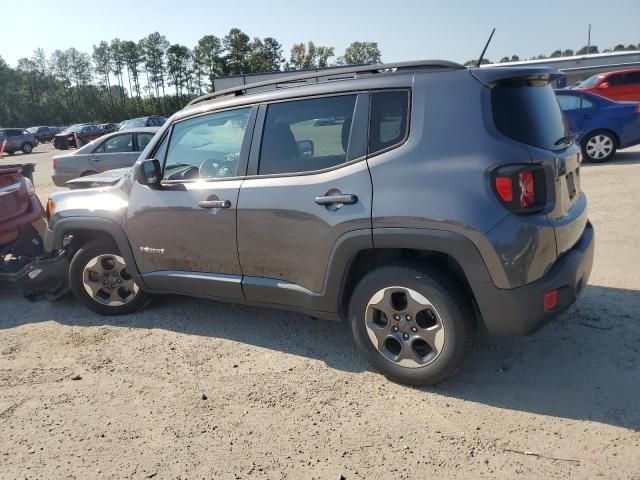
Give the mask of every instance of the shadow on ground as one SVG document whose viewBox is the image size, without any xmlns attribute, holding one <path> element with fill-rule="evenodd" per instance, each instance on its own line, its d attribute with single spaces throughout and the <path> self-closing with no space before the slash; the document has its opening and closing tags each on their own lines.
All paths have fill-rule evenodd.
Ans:
<svg viewBox="0 0 640 480">
<path fill-rule="evenodd" d="M 640 431 L 640 361 L 640 291 L 589 286 L 578 304 L 534 336 L 521 338 L 490 338 L 481 334 L 478 349 L 465 368 L 450 380 L 436 387 L 417 390 L 507 409 L 571 419 L 595 421 Z M 165 329 L 184 334 L 220 338 L 324 361 L 331 368 L 355 373 L 370 369 L 354 350 L 346 324 L 311 319 L 298 314 L 169 296 L 158 299 L 144 312 L 123 317 L 101 317 L 88 313 L 69 297 L 51 305 L 44 301 L 30 303 L 5 288 L 0 291 L 0 304 L 5 312 L 14 311 L 12 315 L 1 315 L 0 330 L 53 319 L 60 324 L 84 327 L 106 325 L 151 329 Z"/>
</svg>

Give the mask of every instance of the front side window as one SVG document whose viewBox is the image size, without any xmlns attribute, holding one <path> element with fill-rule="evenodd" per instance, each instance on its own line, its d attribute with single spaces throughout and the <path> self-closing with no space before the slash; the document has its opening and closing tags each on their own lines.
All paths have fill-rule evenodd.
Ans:
<svg viewBox="0 0 640 480">
<path fill-rule="evenodd" d="M 98 147 L 93 151 L 96 153 L 118 153 L 133 152 L 133 143 L 131 134 L 127 134 L 125 135 L 118 135 L 111 137 L 106 140 Z"/>
<path fill-rule="evenodd" d="M 623 75 L 619 74 L 615 75 L 611 75 L 607 80 L 610 86 L 614 87 L 616 86 L 620 86 L 624 83 L 623 80 Z"/>
<path fill-rule="evenodd" d="M 373 154 L 380 151 L 390 148 L 402 142 L 406 135 L 408 126 L 409 94 L 405 91 L 398 91 L 396 92 L 382 92 L 372 94 L 371 101 L 371 105 L 369 141 L 369 154 Z"/>
<path fill-rule="evenodd" d="M 604 78 L 604 76 L 602 75 L 595 75 L 591 77 L 581 82 L 580 82 L 579 86 L 584 88 L 588 88 L 593 86 L 597 84 L 598 82 Z"/>
<path fill-rule="evenodd" d="M 193 118 L 175 123 L 167 147 L 164 140 L 156 152 L 156 158 L 160 160 L 160 155 L 165 157 L 163 180 L 177 180 L 231 177 L 238 174 L 237 170 L 242 146 L 251 109 L 246 107 L 242 109 L 220 112 Z"/>
<path fill-rule="evenodd" d="M 272 104 L 268 107 L 263 134 L 258 172 L 260 174 L 276 174 L 314 171 L 332 167 L 346 162 L 356 99 L 356 95 L 339 96 L 301 100 Z"/>
</svg>

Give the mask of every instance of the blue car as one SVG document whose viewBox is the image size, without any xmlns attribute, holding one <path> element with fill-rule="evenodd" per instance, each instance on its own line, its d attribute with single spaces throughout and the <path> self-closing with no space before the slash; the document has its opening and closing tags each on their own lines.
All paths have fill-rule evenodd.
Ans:
<svg viewBox="0 0 640 480">
<path fill-rule="evenodd" d="M 584 160 L 588 162 L 604 162 L 611 159 L 618 148 L 625 148 L 640 144 L 640 102 L 618 102 L 587 92 L 560 89 L 555 91 L 560 105 L 565 114 L 571 130 L 578 134 L 577 140 L 581 146 Z"/>
</svg>

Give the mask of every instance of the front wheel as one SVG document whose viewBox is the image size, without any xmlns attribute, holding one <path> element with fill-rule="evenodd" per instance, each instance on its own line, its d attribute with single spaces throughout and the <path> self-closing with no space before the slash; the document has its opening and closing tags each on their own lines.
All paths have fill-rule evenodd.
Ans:
<svg viewBox="0 0 640 480">
<path fill-rule="evenodd" d="M 375 270 L 364 277 L 356 287 L 351 298 L 349 314 L 354 341 L 358 349 L 373 366 L 391 380 L 410 385 L 420 386 L 436 384 L 456 372 L 471 352 L 475 339 L 475 319 L 471 305 L 463 296 L 457 283 L 444 273 L 437 270 L 418 270 L 408 267 L 383 267 Z"/>
<path fill-rule="evenodd" d="M 134 280 L 128 269 L 126 262 L 113 243 L 102 239 L 98 239 L 90 242 L 80 248 L 73 257 L 69 270 L 69 283 L 72 291 L 77 300 L 91 311 L 103 315 L 115 315 L 131 313 L 145 306 L 151 298 L 149 294 L 141 290 Z"/>
<path fill-rule="evenodd" d="M 585 161 L 591 163 L 601 163 L 612 159 L 616 152 L 617 148 L 617 143 L 615 137 L 611 132 L 604 130 L 589 133 L 582 141 L 582 150 Z"/>
</svg>

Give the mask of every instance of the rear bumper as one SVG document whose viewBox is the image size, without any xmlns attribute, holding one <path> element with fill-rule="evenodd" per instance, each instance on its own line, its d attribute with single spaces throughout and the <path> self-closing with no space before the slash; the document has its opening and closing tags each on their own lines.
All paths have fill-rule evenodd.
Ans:
<svg viewBox="0 0 640 480">
<path fill-rule="evenodd" d="M 531 334 L 572 305 L 587 284 L 592 268 L 594 253 L 594 229 L 588 222 L 579 241 L 556 262 L 547 274 L 535 282 L 513 289 L 500 289 L 491 283 L 474 284 L 473 288 L 478 305 L 488 331 L 493 335 L 526 335 Z M 545 311 L 543 301 L 545 293 L 555 289 L 558 289 L 558 305 L 553 310 Z"/>
</svg>

